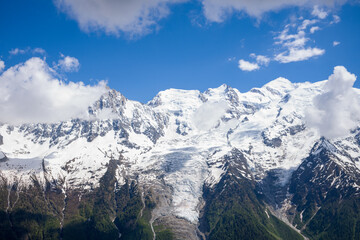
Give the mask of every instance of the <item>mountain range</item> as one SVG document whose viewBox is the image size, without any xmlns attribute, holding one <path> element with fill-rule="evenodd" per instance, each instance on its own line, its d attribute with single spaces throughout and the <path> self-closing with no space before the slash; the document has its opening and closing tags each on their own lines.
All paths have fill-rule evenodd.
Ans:
<svg viewBox="0 0 360 240">
<path fill-rule="evenodd" d="M 111 89 L 87 109 L 88 117 L 55 123 L 27 123 L 16 125 L 4 123 L 0 126 L 0 239 L 205 239 L 360 239 L 360 125 L 357 121 L 345 134 L 335 136 L 318 129 L 315 119 L 321 119 L 320 124 L 326 125 L 330 120 L 339 125 L 344 124 L 331 115 L 321 118 L 321 109 L 326 103 L 319 102 L 320 96 L 333 96 L 329 92 L 329 80 L 313 83 L 292 83 L 284 78 L 278 78 L 261 87 L 242 93 L 226 84 L 205 91 L 169 89 L 158 93 L 152 100 L 145 104 L 128 99 L 119 92 Z M 360 90 L 351 88 L 356 99 L 360 98 Z"/>
</svg>

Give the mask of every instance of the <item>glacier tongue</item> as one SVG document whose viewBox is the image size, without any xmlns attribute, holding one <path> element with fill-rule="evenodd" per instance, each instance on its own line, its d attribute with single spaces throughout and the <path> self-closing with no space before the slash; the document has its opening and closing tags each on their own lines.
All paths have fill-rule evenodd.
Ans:
<svg viewBox="0 0 360 240">
<path fill-rule="evenodd" d="M 255 88 L 246 93 L 242 93 L 226 85 L 207 90 L 203 93 L 193 90 L 183 90 L 171 89 L 161 92 L 147 104 L 129 100 L 116 91 L 111 90 L 89 108 L 89 119 L 75 119 L 60 123 L 48 124 L 30 124 L 18 126 L 0 125 L 0 134 L 3 138 L 0 154 L 4 153 L 9 161 L 0 162 L 1 174 L 11 182 L 19 182 L 25 185 L 31 183 L 32 175 L 44 183 L 45 179 L 55 184 L 63 181 L 67 188 L 78 188 L 90 190 L 98 186 L 99 180 L 105 173 L 107 165 L 111 159 L 121 159 L 121 164 L 117 170 L 116 176 L 119 184 L 124 184 L 126 178 L 136 179 L 144 186 L 166 186 L 168 191 L 160 194 L 171 195 L 154 211 L 155 215 L 174 215 L 194 223 L 198 222 L 203 185 L 214 186 L 226 171 L 226 161 L 223 157 L 235 148 L 243 154 L 255 179 L 259 181 L 263 178 L 268 170 L 275 169 L 291 170 L 299 166 L 320 137 L 315 130 L 306 127 L 305 116 L 307 110 L 312 104 L 313 97 L 321 92 L 325 82 L 293 84 L 284 78 L 279 78 L 260 88 Z M 337 144 L 338 149 L 353 146 L 353 136 L 349 135 L 347 140 Z M 288 182 L 288 172 L 284 171 L 281 184 Z M 353 147 L 353 156 L 358 156 L 357 148 Z"/>
</svg>

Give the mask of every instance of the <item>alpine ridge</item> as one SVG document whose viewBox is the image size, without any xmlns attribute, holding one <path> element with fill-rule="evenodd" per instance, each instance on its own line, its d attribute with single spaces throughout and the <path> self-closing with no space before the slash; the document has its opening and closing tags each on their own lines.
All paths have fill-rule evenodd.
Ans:
<svg viewBox="0 0 360 240">
<path fill-rule="evenodd" d="M 145 104 L 127 99 L 119 92 L 110 90 L 88 108 L 88 117 L 55 123 L 36 123 L 17 125 L 6 123 L 0 124 L 0 211 L 1 239 L 74 239 L 205 239 L 358 239 L 360 235 L 360 123 L 342 136 L 330 139 L 322 136 L 317 129 L 309 124 L 308 112 L 314 107 L 314 98 L 328 91 L 326 85 L 329 80 L 313 83 L 293 83 L 283 78 L 279 78 L 259 88 L 254 88 L 245 93 L 224 84 L 217 88 L 211 88 L 206 91 L 169 89 L 158 93 L 152 100 Z M 354 104 L 359 103 L 360 91 L 354 88 L 355 96 Z"/>
</svg>

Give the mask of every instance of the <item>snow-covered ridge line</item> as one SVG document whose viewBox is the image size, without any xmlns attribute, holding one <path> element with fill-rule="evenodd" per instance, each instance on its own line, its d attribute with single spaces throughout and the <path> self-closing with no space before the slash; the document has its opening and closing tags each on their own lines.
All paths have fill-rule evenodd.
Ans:
<svg viewBox="0 0 360 240">
<path fill-rule="evenodd" d="M 46 170 L 47 179 L 55 183 L 61 179 L 68 188 L 78 188 L 90 190 L 98 186 L 99 180 L 104 174 L 111 159 L 122 159 L 116 175 L 119 184 L 125 184 L 125 178 L 137 178 L 140 184 L 165 187 L 171 189 L 171 202 L 159 214 L 173 214 L 194 223 L 198 218 L 198 208 L 204 183 L 214 187 L 227 169 L 227 156 L 235 149 L 240 152 L 247 162 L 246 171 L 238 171 L 245 178 L 260 181 L 266 176 L 266 172 L 273 169 L 279 169 L 281 185 L 286 183 L 292 170 L 297 168 L 310 153 L 314 145 L 321 137 L 316 129 L 308 127 L 306 117 L 309 108 L 313 107 L 314 96 L 324 93 L 326 81 L 315 83 L 293 83 L 283 78 L 279 78 L 259 88 L 255 88 L 244 94 L 224 84 L 217 88 L 211 88 L 202 93 L 196 90 L 184 90 L 170 89 L 161 92 L 146 104 L 126 99 L 122 94 L 114 90 L 110 90 L 88 108 L 89 120 L 75 119 L 64 122 L 51 124 L 27 124 L 16 126 L 6 124 L 0 125 L 0 160 L 3 153 L 7 157 L 6 161 L 0 161 L 1 174 L 11 182 L 20 182 L 25 185 L 31 183 L 31 176 L 35 175 L 39 180 L 44 179 L 44 170 Z M 343 137 L 329 140 L 337 149 L 337 157 L 342 161 L 359 168 L 359 128 Z"/>
</svg>

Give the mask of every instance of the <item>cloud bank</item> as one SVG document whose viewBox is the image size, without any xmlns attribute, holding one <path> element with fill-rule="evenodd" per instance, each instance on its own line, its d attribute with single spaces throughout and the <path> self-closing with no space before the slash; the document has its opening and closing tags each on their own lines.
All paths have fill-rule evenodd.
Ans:
<svg viewBox="0 0 360 240">
<path fill-rule="evenodd" d="M 71 82 L 67 83 L 57 78 L 58 74 L 53 69 L 49 67 L 45 61 L 37 57 L 33 57 L 25 62 L 14 66 L 8 69 L 0 75 L 0 123 L 18 124 L 29 123 L 50 123 L 68 120 L 72 118 L 87 118 L 87 107 L 96 101 L 100 96 L 106 92 L 106 83 L 102 81 L 93 86 L 85 85 L 81 82 L 77 83 Z"/>
<path fill-rule="evenodd" d="M 342 66 L 336 66 L 333 73 L 329 78 L 324 86 L 324 92 L 313 99 L 314 107 L 309 109 L 306 116 L 307 124 L 311 127 L 316 127 L 321 135 L 329 139 L 340 137 L 347 135 L 351 129 L 355 128 L 359 124 L 360 118 L 360 99 L 359 94 L 356 93 L 353 87 L 356 80 L 356 76 L 348 72 L 346 68 Z"/>
</svg>

